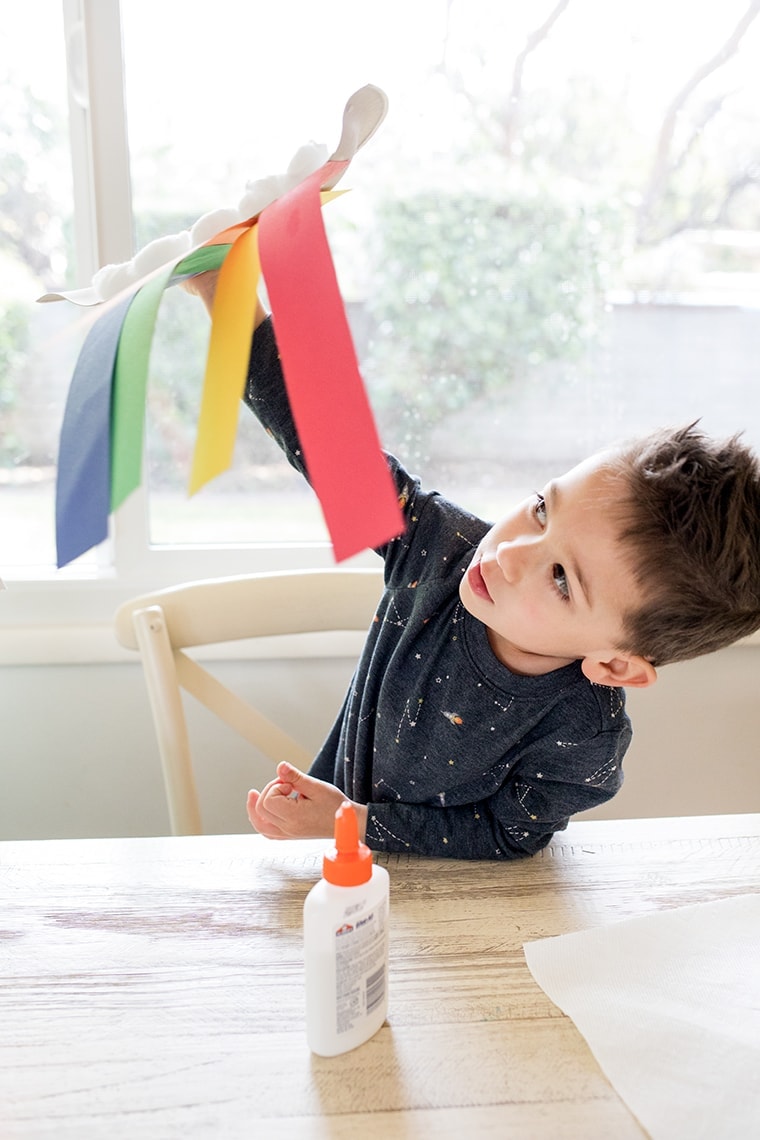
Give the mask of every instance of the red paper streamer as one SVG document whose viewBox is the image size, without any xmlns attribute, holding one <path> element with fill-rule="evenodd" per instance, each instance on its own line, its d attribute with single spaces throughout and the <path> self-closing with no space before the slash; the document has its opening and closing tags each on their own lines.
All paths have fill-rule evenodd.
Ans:
<svg viewBox="0 0 760 1140">
<path fill-rule="evenodd" d="M 292 412 L 311 482 L 321 504 L 337 561 L 344 560 L 364 549 L 379 546 L 403 532 L 403 521 L 393 481 L 387 466 L 361 376 L 322 220 L 320 188 L 334 185 L 348 165 L 348 161 L 331 161 L 261 212 L 259 219 L 259 252 Z"/>
</svg>

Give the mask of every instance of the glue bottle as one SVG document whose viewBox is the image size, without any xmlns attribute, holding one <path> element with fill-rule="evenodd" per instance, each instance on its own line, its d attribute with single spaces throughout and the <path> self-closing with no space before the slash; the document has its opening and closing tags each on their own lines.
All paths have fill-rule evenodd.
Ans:
<svg viewBox="0 0 760 1140">
<path fill-rule="evenodd" d="M 351 1050 L 369 1039 L 382 1025 L 386 1017 L 388 1000 L 388 944 L 389 878 L 387 870 L 374 864 L 369 848 L 359 840 L 356 814 L 352 804 L 344 802 L 335 815 L 335 847 L 324 854 L 322 878 L 310 891 L 304 903 L 304 934 L 307 1042 L 312 1052 L 324 1056 L 333 1056 Z"/>
</svg>

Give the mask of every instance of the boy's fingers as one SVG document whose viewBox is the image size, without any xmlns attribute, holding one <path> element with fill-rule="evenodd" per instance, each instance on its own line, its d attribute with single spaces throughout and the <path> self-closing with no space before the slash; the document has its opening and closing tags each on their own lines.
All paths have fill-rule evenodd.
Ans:
<svg viewBox="0 0 760 1140">
<path fill-rule="evenodd" d="M 257 806 L 260 797 L 260 793 L 256 789 L 251 789 L 248 793 L 246 804 L 247 813 L 250 823 L 255 827 L 255 818 Z"/>
<path fill-rule="evenodd" d="M 282 829 L 268 820 L 263 822 L 257 822 L 254 826 L 257 833 L 268 839 L 277 840 L 291 838 Z"/>
<path fill-rule="evenodd" d="M 279 824 L 280 822 L 294 819 L 294 812 L 298 806 L 299 798 L 296 793 L 283 793 L 269 797 L 265 806 L 265 810 L 268 818 Z"/>
<path fill-rule="evenodd" d="M 283 839 L 287 837 L 271 814 L 263 809 L 263 793 L 251 788 L 247 797 L 247 812 L 250 823 L 258 833 L 269 839 Z M 260 804 L 262 809 L 258 808 Z"/>
<path fill-rule="evenodd" d="M 277 769 L 277 778 L 283 784 L 289 786 L 291 791 L 308 796 L 310 789 L 314 794 L 320 786 L 324 786 L 324 782 L 315 778 L 285 762 L 279 762 Z"/>
<path fill-rule="evenodd" d="M 277 776 L 279 780 L 295 785 L 299 781 L 308 779 L 305 773 L 286 762 L 280 762 L 277 767 Z"/>
</svg>

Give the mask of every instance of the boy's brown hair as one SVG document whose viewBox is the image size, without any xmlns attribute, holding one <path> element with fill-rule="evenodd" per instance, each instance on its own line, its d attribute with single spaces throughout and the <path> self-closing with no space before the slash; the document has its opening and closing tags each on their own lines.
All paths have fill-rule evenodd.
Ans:
<svg viewBox="0 0 760 1140">
<path fill-rule="evenodd" d="M 722 648 L 760 628 L 760 461 L 736 436 L 717 442 L 692 424 L 673 430 L 662 430 L 622 446 L 613 463 L 628 484 L 621 537 L 631 554 L 630 563 L 647 601 L 624 617 L 625 650 L 647 658 L 655 666 L 692 658 Z"/>
</svg>

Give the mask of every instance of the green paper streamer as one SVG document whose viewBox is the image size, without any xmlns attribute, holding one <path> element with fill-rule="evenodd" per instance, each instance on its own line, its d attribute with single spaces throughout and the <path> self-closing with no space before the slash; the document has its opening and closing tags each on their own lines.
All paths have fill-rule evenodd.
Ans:
<svg viewBox="0 0 760 1140">
<path fill-rule="evenodd" d="M 128 310 L 122 327 L 114 370 L 111 415 L 111 511 L 116 510 L 141 483 L 145 408 L 149 358 L 152 339 L 160 299 L 173 272 L 173 264 L 138 289 Z"/>
<path fill-rule="evenodd" d="M 138 290 L 128 310 L 122 326 L 114 369 L 111 415 L 111 482 L 110 509 L 114 512 L 141 483 L 146 399 L 150 353 L 155 324 L 162 295 L 168 285 L 220 266 L 228 253 L 230 244 L 202 246 L 181 261 L 170 265 Z"/>
<path fill-rule="evenodd" d="M 203 272 L 219 268 L 225 259 L 231 247 L 231 243 L 214 245 L 205 245 L 194 251 L 179 263 L 175 269 L 172 284 Z"/>
</svg>

